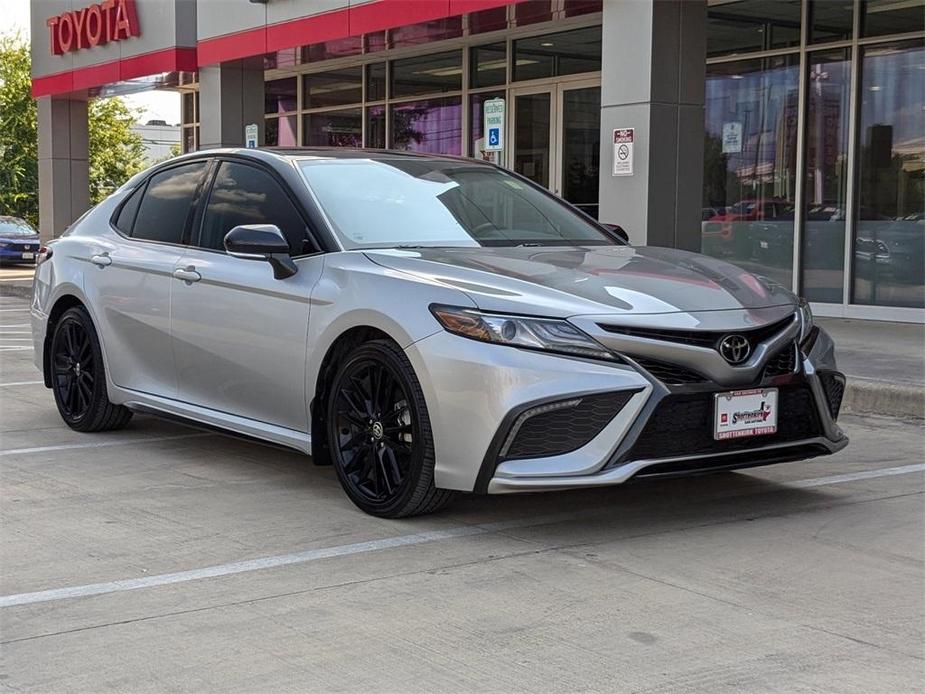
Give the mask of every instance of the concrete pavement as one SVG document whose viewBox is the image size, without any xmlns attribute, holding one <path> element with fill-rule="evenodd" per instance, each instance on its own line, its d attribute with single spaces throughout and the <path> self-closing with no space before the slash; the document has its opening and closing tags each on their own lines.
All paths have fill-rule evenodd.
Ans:
<svg viewBox="0 0 925 694">
<path fill-rule="evenodd" d="M 64 427 L 20 337 L 26 301 L 0 297 L 0 691 L 61 692 L 547 691 L 722 692 L 916 692 L 925 677 L 925 508 L 923 502 L 925 437 L 921 427 L 898 419 L 843 417 L 852 444 L 834 457 L 734 473 L 563 494 L 461 498 L 443 515 L 389 522 L 362 515 L 345 499 L 330 468 L 315 468 L 304 456 L 139 415 L 120 433 L 80 435 Z"/>
</svg>

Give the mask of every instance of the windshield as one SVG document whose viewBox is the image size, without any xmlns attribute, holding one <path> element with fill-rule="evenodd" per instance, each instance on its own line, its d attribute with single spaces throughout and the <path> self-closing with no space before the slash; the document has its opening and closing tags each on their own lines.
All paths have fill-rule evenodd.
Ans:
<svg viewBox="0 0 925 694">
<path fill-rule="evenodd" d="M 28 223 L 21 219 L 15 218 L 0 218 L 0 236 L 8 237 L 13 236 L 31 236 L 37 233 Z"/>
<path fill-rule="evenodd" d="M 544 246 L 617 245 L 616 241 L 568 206 L 506 172 L 489 166 L 437 160 L 397 158 L 393 160 L 333 160 L 300 162 L 303 175 L 332 224 L 344 247 L 348 249 L 363 248 L 425 246 L 454 247 L 539 245 Z"/>
</svg>

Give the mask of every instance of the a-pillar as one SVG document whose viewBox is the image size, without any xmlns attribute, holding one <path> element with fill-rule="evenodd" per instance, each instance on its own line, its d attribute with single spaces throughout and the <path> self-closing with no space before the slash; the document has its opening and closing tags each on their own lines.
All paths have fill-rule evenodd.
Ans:
<svg viewBox="0 0 925 694">
<path fill-rule="evenodd" d="M 629 233 L 632 243 L 699 250 L 703 170 L 706 0 L 623 0 L 604 3 L 603 18 L 601 126 L 600 221 L 621 225 Z M 612 176 L 614 159 L 613 130 L 634 128 L 633 175 Z"/>
<path fill-rule="evenodd" d="M 42 240 L 46 241 L 61 235 L 67 227 L 89 208 L 88 115 L 86 99 L 66 97 L 41 97 L 37 105 L 39 192 L 39 226 Z"/>
</svg>

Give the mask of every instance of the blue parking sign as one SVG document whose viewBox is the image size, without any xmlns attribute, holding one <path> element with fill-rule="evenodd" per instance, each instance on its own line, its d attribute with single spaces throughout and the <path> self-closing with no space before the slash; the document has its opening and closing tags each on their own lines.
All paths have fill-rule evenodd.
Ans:
<svg viewBox="0 0 925 694">
<path fill-rule="evenodd" d="M 490 146 L 496 147 L 500 145 L 500 128 L 491 128 L 488 133 L 488 142 Z"/>
</svg>

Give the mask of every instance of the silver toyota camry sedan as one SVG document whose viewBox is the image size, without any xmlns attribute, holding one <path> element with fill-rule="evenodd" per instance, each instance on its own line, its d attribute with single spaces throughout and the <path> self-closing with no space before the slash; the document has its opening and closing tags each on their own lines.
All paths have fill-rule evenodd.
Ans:
<svg viewBox="0 0 925 694">
<path fill-rule="evenodd" d="M 807 459 L 835 452 L 848 444 L 836 421 L 846 380 L 836 367 L 832 340 L 814 323 L 807 305 L 783 287 L 728 263 L 680 250 L 629 246 L 618 230 L 602 225 L 525 179 L 492 165 L 465 159 L 377 151 L 228 149 L 196 153 L 164 162 L 135 177 L 42 250 L 35 277 L 32 317 L 36 362 L 67 426 L 92 433 L 125 427 L 136 410 L 173 416 L 298 449 L 322 465 L 332 465 L 349 498 L 365 512 L 390 518 L 439 510 L 458 492 L 499 493 L 570 489 L 623 483 L 637 478 L 697 473 Z"/>
</svg>

